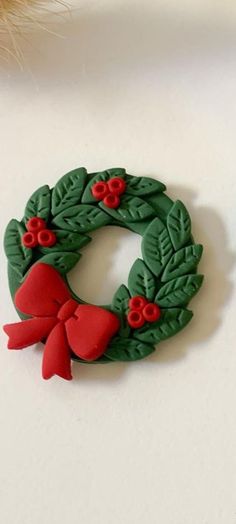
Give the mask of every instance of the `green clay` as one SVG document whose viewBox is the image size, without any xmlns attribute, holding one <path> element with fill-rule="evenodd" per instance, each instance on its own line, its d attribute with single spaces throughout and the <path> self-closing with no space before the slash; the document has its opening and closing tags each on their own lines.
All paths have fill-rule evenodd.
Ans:
<svg viewBox="0 0 236 524">
<path fill-rule="evenodd" d="M 202 284 L 203 276 L 199 274 L 188 275 L 182 276 L 169 281 L 160 288 L 155 298 L 155 302 L 161 307 L 165 308 L 186 305 L 190 300 L 198 291 Z"/>
<path fill-rule="evenodd" d="M 68 208 L 68 206 L 72 206 L 79 203 L 81 198 L 86 181 L 87 177 L 86 169 L 82 168 L 78 168 L 64 175 L 58 182 L 55 186 L 52 191 L 52 207 L 51 212 L 53 216 L 57 215 Z"/>
<path fill-rule="evenodd" d="M 201 258 L 203 249 L 200 244 L 194 244 L 181 249 L 174 253 L 165 268 L 161 279 L 163 283 L 164 282 L 168 281 L 174 278 L 176 278 L 189 273 L 195 270 Z"/>
<path fill-rule="evenodd" d="M 37 216 L 44 219 L 47 223 L 50 217 L 51 195 L 50 190 L 48 184 L 40 188 L 34 192 L 28 201 L 26 205 L 24 217 L 24 224 L 33 216 Z"/>
<path fill-rule="evenodd" d="M 174 335 L 186 326 L 191 319 L 194 314 L 190 311 L 185 309 L 175 308 L 171 308 L 169 309 L 163 309 L 161 317 L 158 321 L 152 324 L 145 324 L 142 328 L 135 330 L 135 338 L 144 342 L 155 344 L 170 337 Z"/>
<path fill-rule="evenodd" d="M 189 241 L 191 234 L 191 220 L 187 210 L 182 202 L 178 200 L 174 204 L 169 213 L 167 217 L 167 226 L 171 241 L 176 251 L 185 245 Z"/>
<path fill-rule="evenodd" d="M 154 211 L 152 207 L 146 202 L 140 198 L 131 196 L 125 194 L 121 199 L 120 206 L 116 209 L 109 209 L 102 203 L 99 204 L 100 208 L 116 220 L 120 222 L 130 223 L 135 222 L 141 222 L 146 219 L 154 216 Z"/>
<path fill-rule="evenodd" d="M 106 212 L 102 211 L 99 207 L 93 205 L 79 204 L 68 208 L 54 218 L 52 223 L 56 225 L 58 228 L 62 228 L 70 231 L 74 231 L 80 233 L 86 233 L 92 231 L 101 227 L 109 223 L 109 217 Z"/>
<path fill-rule="evenodd" d="M 165 191 L 166 188 L 165 185 L 158 181 L 148 177 L 134 177 L 130 175 L 126 175 L 126 193 L 130 195 L 143 197 L 144 196 L 152 194 L 155 194 L 159 192 Z"/>
<path fill-rule="evenodd" d="M 130 328 L 126 320 L 126 316 L 129 310 L 128 303 L 131 296 L 129 291 L 125 285 L 121 285 L 116 292 L 113 298 L 112 304 L 111 307 L 112 312 L 116 313 L 119 317 L 121 325 L 119 331 L 119 335 L 123 337 L 128 337 L 130 334 L 131 329 Z"/>
<path fill-rule="evenodd" d="M 21 223 L 14 219 L 12 219 L 9 223 L 6 229 L 4 239 L 4 247 L 6 255 L 7 256 L 9 265 L 17 272 L 20 278 L 22 277 L 27 268 L 28 268 L 32 258 L 32 250 L 23 246 L 22 244 L 21 237 L 25 233 L 25 229 Z"/>
<path fill-rule="evenodd" d="M 58 251 L 67 251 L 67 252 L 81 249 L 91 241 L 90 237 L 85 235 L 81 235 L 77 233 L 72 231 L 64 230 L 57 229 L 52 231 L 56 234 L 57 241 L 53 248 L 53 252 Z M 47 247 L 39 246 L 39 250 L 44 254 L 52 253 L 52 247 Z"/>
<path fill-rule="evenodd" d="M 132 338 L 127 338 L 115 337 L 111 342 L 109 346 L 108 350 L 105 354 L 108 358 L 114 361 L 130 361 L 139 360 L 149 355 L 155 350 L 154 346 Z"/>
<path fill-rule="evenodd" d="M 183 203 L 178 200 L 174 203 L 165 193 L 165 185 L 158 181 L 148 177 L 137 177 L 126 174 L 124 168 L 115 168 L 96 173 L 88 174 L 84 168 L 78 168 L 66 174 L 60 179 L 52 190 L 46 185 L 35 191 L 28 201 L 22 221 L 11 220 L 6 229 L 4 243 L 5 250 L 8 260 L 8 274 L 10 291 L 13 299 L 16 292 L 32 265 L 40 261 L 51 265 L 61 273 L 67 283 L 67 273 L 76 265 L 81 256 L 80 250 L 92 239 L 86 234 L 108 224 L 126 228 L 143 236 L 141 245 L 143 259 L 137 259 L 130 270 L 127 287 L 123 283 L 117 290 L 110 305 L 103 306 L 118 315 L 120 320 L 120 329 L 117 336 L 112 339 L 105 354 L 94 363 L 137 360 L 145 357 L 154 351 L 154 346 L 163 340 L 174 335 L 186 326 L 192 317 L 192 312 L 186 309 L 191 299 L 201 287 L 203 276 L 196 273 L 202 253 L 202 246 L 194 243 L 191 233 L 191 222 L 190 217 Z M 145 296 L 149 302 L 155 302 L 161 309 L 160 319 L 153 323 L 147 322 L 140 329 L 131 329 L 127 321 L 130 297 L 137 295 Z M 23 246 L 21 239 L 26 230 L 25 225 L 29 219 L 37 215 L 45 220 L 48 228 L 54 231 L 57 241 L 52 247 L 39 246 L 30 249 Z M 108 180 L 115 177 L 122 177 L 126 182 L 126 191 L 120 198 L 120 206 L 116 209 L 109 208 L 93 197 L 91 190 L 96 182 Z M 84 302 L 71 290 L 72 296 L 82 303 Z M 81 362 L 85 362 L 73 354 L 72 359 Z M 21 312 L 17 311 L 21 319 L 26 318 Z"/>
<path fill-rule="evenodd" d="M 146 264 L 156 277 L 158 277 L 165 267 L 173 252 L 173 246 L 167 229 L 163 222 L 159 218 L 155 218 L 150 224 L 146 230 L 143 237 L 142 246 L 142 252 L 144 260 Z"/>
<path fill-rule="evenodd" d="M 156 293 L 156 280 L 153 274 L 148 268 L 145 263 L 141 259 L 137 259 L 132 266 L 130 271 L 128 280 L 128 284 L 130 291 L 133 296 L 138 295 L 144 296 L 151 302 L 153 301 Z"/>
</svg>

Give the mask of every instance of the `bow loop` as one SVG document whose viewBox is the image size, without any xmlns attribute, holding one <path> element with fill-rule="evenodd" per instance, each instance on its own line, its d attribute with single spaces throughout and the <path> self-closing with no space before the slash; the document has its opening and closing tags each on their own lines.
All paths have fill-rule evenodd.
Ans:
<svg viewBox="0 0 236 524">
<path fill-rule="evenodd" d="M 17 308 L 24 313 L 31 316 L 41 317 L 56 316 L 60 308 L 71 296 L 66 284 L 60 275 L 52 266 L 42 263 L 38 263 L 32 267 L 23 283 L 17 291 L 15 295 L 14 302 Z"/>
</svg>

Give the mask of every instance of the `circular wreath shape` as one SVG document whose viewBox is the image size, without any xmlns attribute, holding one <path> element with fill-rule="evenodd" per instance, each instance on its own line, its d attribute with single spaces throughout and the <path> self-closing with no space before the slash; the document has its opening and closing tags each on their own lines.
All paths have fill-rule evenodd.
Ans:
<svg viewBox="0 0 236 524">
<path fill-rule="evenodd" d="M 15 305 L 22 322 L 3 326 L 9 336 L 8 349 L 21 349 L 39 341 L 46 343 L 43 358 L 43 378 L 49 378 L 56 374 L 67 379 L 72 379 L 70 361 L 106 363 L 114 361 L 132 361 L 144 358 L 153 352 L 157 344 L 181 331 L 192 318 L 193 313 L 188 308 L 188 304 L 202 284 L 203 276 L 196 272 L 202 253 L 202 245 L 195 243 L 191 234 L 191 220 L 187 209 L 180 200 L 174 202 L 165 194 L 166 186 L 153 178 L 131 176 L 121 167 L 90 174 L 83 168 L 78 168 L 64 175 L 51 190 L 47 184 L 36 190 L 27 202 L 23 219 L 19 221 L 12 219 L 6 228 L 4 244 L 8 265 L 9 288 Z M 68 284 L 67 275 L 80 259 L 82 249 L 91 239 L 88 233 L 107 225 L 113 225 L 123 227 L 141 235 L 142 258 L 136 260 L 130 270 L 127 285 L 121 284 L 114 296 L 111 304 L 102 307 L 86 303 L 75 294 Z"/>
</svg>

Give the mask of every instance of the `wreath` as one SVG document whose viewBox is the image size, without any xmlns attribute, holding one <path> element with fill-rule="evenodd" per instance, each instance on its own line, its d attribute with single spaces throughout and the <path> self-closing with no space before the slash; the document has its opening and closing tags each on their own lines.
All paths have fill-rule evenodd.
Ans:
<svg viewBox="0 0 236 524">
<path fill-rule="evenodd" d="M 114 361 L 132 361 L 144 358 L 153 352 L 158 343 L 174 335 L 187 325 L 193 314 L 187 307 L 191 298 L 198 292 L 204 276 L 197 274 L 197 267 L 202 254 L 202 246 L 195 243 L 191 234 L 191 222 L 189 214 L 183 203 L 178 200 L 174 202 L 165 194 L 166 187 L 163 183 L 148 177 L 138 177 L 127 174 L 124 168 L 116 168 L 90 174 L 83 168 L 78 168 L 64 175 L 51 190 L 47 184 L 34 192 L 27 203 L 23 220 L 12 219 L 6 228 L 4 244 L 8 263 L 9 288 L 16 308 L 22 322 L 3 326 L 9 336 L 8 349 L 21 349 L 40 341 L 45 343 L 43 359 L 43 378 L 49 378 L 55 374 L 67 379 L 71 378 L 71 361 L 106 363 Z M 137 259 L 130 270 L 127 285 L 123 284 L 117 289 L 111 304 L 101 307 L 86 303 L 73 292 L 67 281 L 67 274 L 79 261 L 82 249 L 91 239 L 88 233 L 107 225 L 121 226 L 141 235 L 142 259 Z"/>
</svg>

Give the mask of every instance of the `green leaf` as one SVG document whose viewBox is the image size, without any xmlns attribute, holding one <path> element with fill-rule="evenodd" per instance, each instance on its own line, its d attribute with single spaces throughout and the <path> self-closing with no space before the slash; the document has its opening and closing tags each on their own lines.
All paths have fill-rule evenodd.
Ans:
<svg viewBox="0 0 236 524">
<path fill-rule="evenodd" d="M 126 338 L 116 337 L 112 339 L 112 340 L 105 354 L 110 359 L 114 361 L 132 361 L 139 360 L 147 356 L 153 352 L 155 348 L 152 346 L 134 339 Z"/>
<path fill-rule="evenodd" d="M 56 236 L 57 240 L 56 244 L 51 247 L 47 247 L 39 246 L 40 251 L 45 254 L 57 251 L 66 251 L 68 252 L 80 249 L 86 245 L 91 241 L 91 238 L 85 235 L 81 235 L 76 232 L 65 230 L 53 230 Z"/>
<path fill-rule="evenodd" d="M 112 310 L 115 312 L 121 313 L 125 313 L 126 314 L 129 308 L 128 303 L 130 298 L 130 294 L 129 291 L 126 286 L 122 284 L 118 289 L 115 294 L 112 301 Z"/>
<path fill-rule="evenodd" d="M 10 265 L 17 273 L 21 278 L 29 265 L 32 257 L 32 250 L 25 247 L 22 243 L 21 238 L 25 232 L 25 228 L 16 219 L 12 219 L 7 226 L 4 237 L 4 249 Z"/>
<path fill-rule="evenodd" d="M 184 205 L 181 201 L 177 200 L 174 204 L 169 213 L 167 217 L 167 226 L 171 240 L 175 250 L 177 250 L 184 246 L 190 239 L 191 231 L 191 220 L 188 212 Z"/>
<path fill-rule="evenodd" d="M 79 168 L 71 171 L 63 176 L 57 183 L 54 188 L 52 192 L 52 214 L 55 215 L 74 205 L 79 203 L 83 191 L 87 176 L 86 168 Z"/>
<path fill-rule="evenodd" d="M 146 229 L 145 233 L 143 238 L 141 247 L 144 260 L 147 265 L 152 272 L 155 276 L 159 276 L 166 264 L 170 258 L 173 252 L 173 248 L 171 242 L 167 229 L 163 223 L 159 218 L 155 218 Z"/>
<path fill-rule="evenodd" d="M 44 185 L 35 191 L 32 195 L 28 201 L 25 209 L 24 220 L 25 224 L 31 217 L 37 216 L 43 218 L 46 222 L 49 220 L 50 214 L 51 200 L 51 196 L 50 189 L 48 185 Z"/>
<path fill-rule="evenodd" d="M 141 199 L 137 197 L 133 197 L 127 195 L 121 196 L 121 201 L 119 207 L 115 209 L 112 209 L 106 206 L 100 201 L 99 206 L 111 216 L 118 221 L 125 222 L 136 222 L 145 220 L 145 219 L 154 215 L 154 211 L 152 207 L 148 203 Z"/>
<path fill-rule="evenodd" d="M 112 311 L 118 315 L 120 320 L 121 326 L 119 331 L 119 335 L 123 337 L 128 337 L 130 333 L 130 328 L 127 322 L 126 317 L 129 307 L 128 308 L 128 303 L 130 298 L 130 294 L 128 290 L 125 285 L 121 285 L 118 289 L 113 298 L 112 304 L 111 307 Z"/>
<path fill-rule="evenodd" d="M 126 175 L 126 193 L 132 195 L 136 196 L 140 196 L 142 197 L 146 195 L 165 191 L 166 188 L 165 185 L 158 181 L 148 177 L 137 177 L 129 175 Z"/>
<path fill-rule="evenodd" d="M 186 305 L 190 300 L 198 291 L 201 286 L 203 279 L 203 275 L 187 275 L 179 277 L 168 282 L 161 287 L 156 296 L 155 301 L 161 307 L 172 307 Z"/>
<path fill-rule="evenodd" d="M 133 296 L 138 295 L 144 296 L 151 302 L 154 298 L 156 290 L 156 284 L 154 276 L 141 259 L 137 259 L 134 263 L 130 271 L 128 279 L 128 286 Z"/>
<path fill-rule="evenodd" d="M 175 253 L 173 255 L 166 266 L 163 274 L 161 279 L 164 283 L 168 281 L 191 272 L 195 269 L 201 258 L 203 249 L 202 245 L 198 244 L 194 244 L 181 249 Z"/>
<path fill-rule="evenodd" d="M 126 174 L 125 169 L 121 168 L 112 168 L 105 171 L 99 172 L 94 174 L 94 175 L 88 183 L 84 191 L 82 198 L 82 203 L 86 203 L 87 204 L 96 202 L 96 200 L 93 196 L 91 191 L 92 187 L 96 182 L 105 181 L 105 182 L 109 180 L 110 178 L 117 177 L 125 178 Z"/>
<path fill-rule="evenodd" d="M 94 230 L 103 226 L 110 222 L 110 217 L 98 207 L 93 206 L 83 204 L 85 205 L 76 205 L 67 209 L 55 217 L 54 216 L 53 222 L 57 227 L 71 231 L 75 231 L 81 233 L 85 233 Z"/>
<path fill-rule="evenodd" d="M 168 338 L 174 335 L 185 327 L 191 319 L 193 315 L 191 311 L 185 309 L 175 308 L 163 310 L 160 320 L 151 324 L 147 323 L 141 328 L 137 329 L 134 333 L 134 337 L 146 343 L 156 344 L 163 340 Z"/>
<path fill-rule="evenodd" d="M 45 255 L 38 260 L 38 262 L 47 264 L 52 266 L 63 275 L 63 274 L 67 274 L 76 264 L 80 258 L 81 256 L 80 254 L 72 252 L 52 252 L 52 253 Z"/>
</svg>

